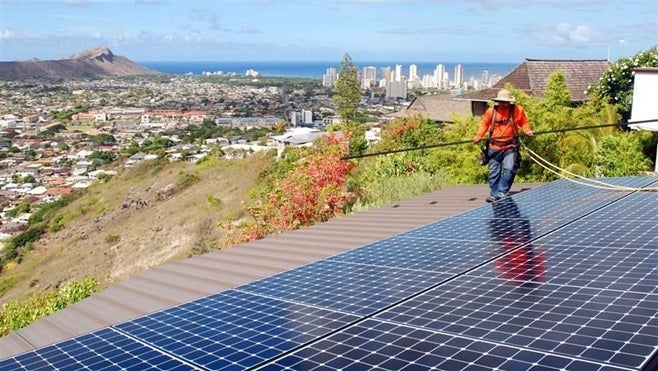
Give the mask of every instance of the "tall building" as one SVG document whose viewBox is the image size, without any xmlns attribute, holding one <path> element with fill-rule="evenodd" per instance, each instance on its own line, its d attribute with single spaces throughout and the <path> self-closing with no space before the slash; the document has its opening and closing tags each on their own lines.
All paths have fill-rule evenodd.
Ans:
<svg viewBox="0 0 658 371">
<path fill-rule="evenodd" d="M 386 99 L 393 98 L 407 98 L 407 85 L 405 81 L 391 81 L 386 83 Z"/>
<path fill-rule="evenodd" d="M 484 69 L 482 73 L 482 81 L 485 87 L 487 87 L 491 86 L 490 82 L 489 71 L 488 69 Z"/>
<path fill-rule="evenodd" d="M 381 67 L 381 79 L 387 81 L 391 81 L 391 76 L 392 74 L 391 67 Z"/>
<path fill-rule="evenodd" d="M 453 84 L 455 88 L 459 88 L 462 87 L 464 81 L 463 72 L 463 67 L 461 64 L 457 64 L 454 68 L 454 79 Z"/>
<path fill-rule="evenodd" d="M 417 65 L 413 64 L 412 63 L 409 67 L 409 78 L 410 80 L 414 80 L 418 78 L 417 71 Z"/>
<path fill-rule="evenodd" d="M 367 66 L 369 67 L 364 67 L 363 70 L 361 82 L 361 88 L 366 89 L 375 85 L 376 81 L 376 67 L 372 66 Z"/>
<path fill-rule="evenodd" d="M 332 87 L 334 86 L 337 79 L 337 72 L 336 68 L 331 67 L 326 69 L 326 73 L 324 75 L 323 73 L 322 84 L 325 87 Z"/>
<path fill-rule="evenodd" d="M 313 123 L 313 118 L 312 111 L 310 110 L 302 110 L 301 113 L 301 120 L 304 125 L 311 124 Z"/>
<path fill-rule="evenodd" d="M 290 122 L 292 127 L 295 127 L 301 124 L 301 120 L 300 115 L 297 111 L 294 111 L 290 113 Z"/>
<path fill-rule="evenodd" d="M 435 69 L 434 72 L 434 79 L 435 83 L 433 87 L 441 89 L 445 88 L 444 84 L 445 76 L 446 76 L 445 67 L 443 64 L 438 64 Z"/>
<path fill-rule="evenodd" d="M 395 68 L 395 81 L 399 82 L 402 81 L 402 65 L 397 64 Z"/>
</svg>

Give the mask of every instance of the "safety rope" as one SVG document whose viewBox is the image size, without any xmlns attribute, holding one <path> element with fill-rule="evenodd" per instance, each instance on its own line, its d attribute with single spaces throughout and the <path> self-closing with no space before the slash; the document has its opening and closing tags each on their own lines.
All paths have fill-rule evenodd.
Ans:
<svg viewBox="0 0 658 371">
<path fill-rule="evenodd" d="M 375 152 L 341 157 L 341 160 L 355 159 L 368 157 L 395 153 L 418 150 L 448 146 L 472 143 L 472 140 L 463 140 L 454 142 L 432 144 L 423 146 L 397 149 L 379 152 Z M 557 129 L 545 131 L 539 131 L 535 132 L 535 135 L 541 135 L 551 133 L 556 133 L 572 131 L 585 130 L 608 127 L 625 127 L 636 124 L 653 123 L 658 121 L 658 119 L 652 119 L 650 120 L 631 121 L 622 123 L 604 124 L 580 127 Z"/>
<path fill-rule="evenodd" d="M 604 182 L 599 180 L 587 178 L 569 171 L 556 165 L 551 163 L 533 151 L 524 143 L 519 139 L 524 149 L 530 154 L 528 157 L 543 168 L 561 178 L 574 183 L 594 188 L 609 190 L 627 191 L 658 192 L 658 187 L 638 188 L 616 185 Z M 580 181 L 569 177 L 570 176 L 586 181 Z"/>
</svg>

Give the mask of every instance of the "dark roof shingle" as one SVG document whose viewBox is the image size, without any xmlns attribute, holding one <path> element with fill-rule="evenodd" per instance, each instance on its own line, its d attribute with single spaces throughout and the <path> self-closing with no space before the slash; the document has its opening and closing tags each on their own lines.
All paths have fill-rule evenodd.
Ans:
<svg viewBox="0 0 658 371">
<path fill-rule="evenodd" d="M 542 97 L 547 86 L 549 78 L 554 72 L 562 71 L 566 77 L 567 88 L 571 94 L 572 101 L 581 102 L 588 99 L 585 92 L 589 86 L 599 81 L 602 75 L 610 68 L 611 64 L 605 60 L 546 60 L 526 59 L 525 61 L 491 87 L 492 88 L 467 93 L 458 98 L 462 99 L 486 101 L 493 99 L 500 89 L 504 88 L 505 84 L 509 83 L 514 87 L 533 97 Z"/>
</svg>

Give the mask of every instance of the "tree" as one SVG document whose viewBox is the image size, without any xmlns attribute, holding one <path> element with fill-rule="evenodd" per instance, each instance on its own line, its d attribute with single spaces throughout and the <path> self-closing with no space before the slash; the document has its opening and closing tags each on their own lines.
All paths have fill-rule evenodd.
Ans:
<svg viewBox="0 0 658 371">
<path fill-rule="evenodd" d="M 286 130 L 288 127 L 288 123 L 284 120 L 279 119 L 273 124 L 272 129 L 276 134 L 283 134 Z"/>
<path fill-rule="evenodd" d="M 108 145 L 112 145 L 116 143 L 116 141 L 115 137 L 109 134 L 103 133 L 97 135 L 92 137 L 92 142 L 95 146 Z"/>
<path fill-rule="evenodd" d="M 654 47 L 646 51 L 640 52 L 631 58 L 622 58 L 613 64 L 610 69 L 603 74 L 598 83 L 588 89 L 590 94 L 608 101 L 615 106 L 623 121 L 627 121 L 630 119 L 634 80 L 634 69 L 642 67 L 658 67 L 658 50 Z"/>
<path fill-rule="evenodd" d="M 338 76 L 334 89 L 335 94 L 332 98 L 333 102 L 336 104 L 339 115 L 346 121 L 354 121 L 361 97 L 361 93 L 358 78 L 357 69 L 354 65 L 350 56 L 346 53 L 342 59 Z"/>
<path fill-rule="evenodd" d="M 351 206 L 357 196 L 356 192 L 348 190 L 348 176 L 355 163 L 341 160 L 347 150 L 344 138 L 334 135 L 330 135 L 317 140 L 313 146 L 286 152 L 292 158 L 284 158 L 275 164 L 268 174 L 264 175 L 262 189 L 252 191 L 252 200 L 244 204 L 251 218 L 238 224 L 223 221 L 220 225 L 227 231 L 226 241 L 227 245 L 258 239 L 270 234 L 323 222 L 343 213 Z"/>
<path fill-rule="evenodd" d="M 346 53 L 342 59 L 337 81 L 334 87 L 335 95 L 331 98 L 337 107 L 338 113 L 344 121 L 341 130 L 350 136 L 349 151 L 349 155 L 357 155 L 363 153 L 367 147 L 365 136 L 366 127 L 358 120 L 364 116 L 359 113 L 358 109 L 361 98 L 361 92 L 358 79 L 357 69 L 354 65 L 350 56 Z"/>
</svg>

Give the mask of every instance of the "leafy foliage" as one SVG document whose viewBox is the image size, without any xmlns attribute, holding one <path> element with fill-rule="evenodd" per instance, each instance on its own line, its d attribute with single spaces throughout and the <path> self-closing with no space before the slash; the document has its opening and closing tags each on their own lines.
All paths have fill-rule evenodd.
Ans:
<svg viewBox="0 0 658 371">
<path fill-rule="evenodd" d="M 15 300 L 5 304 L 0 313 L 0 336 L 6 335 L 12 330 L 17 330 L 26 326 L 34 322 L 40 318 L 56 312 L 64 308 L 70 304 L 77 302 L 89 296 L 97 290 L 98 286 L 98 281 L 93 278 L 88 278 L 81 281 L 75 281 L 68 284 L 59 290 L 51 290 L 42 294 L 20 302 Z"/>
<path fill-rule="evenodd" d="M 604 137 L 599 146 L 594 153 L 595 164 L 599 175 L 609 177 L 616 177 L 636 175 L 650 167 L 651 161 L 642 154 L 642 150 L 639 138 L 634 131 L 613 136 Z"/>
<path fill-rule="evenodd" d="M 264 180 L 264 187 L 253 194 L 252 201 L 244 204 L 251 218 L 238 224 L 227 222 L 219 224 L 227 231 L 226 245 L 258 239 L 270 234 L 293 229 L 320 221 L 325 221 L 344 212 L 355 199 L 357 194 L 346 190 L 347 177 L 354 164 L 340 159 L 347 153 L 346 142 L 336 135 L 331 135 L 318 141 L 314 147 L 300 149 L 299 152 L 291 151 L 295 166 L 291 166 L 289 161 L 283 161 L 280 170 L 270 171 Z"/>
<path fill-rule="evenodd" d="M 614 105 L 624 121 L 630 120 L 631 109 L 634 87 L 634 69 L 642 67 L 658 67 L 658 50 L 654 47 L 650 49 L 639 53 L 631 58 L 621 58 L 612 65 L 610 69 L 603 74 L 598 83 L 588 89 L 590 93 L 609 102 Z"/>
<path fill-rule="evenodd" d="M 350 56 L 346 53 L 341 61 L 340 68 L 334 90 L 335 94 L 332 98 L 333 102 L 336 104 L 339 115 L 346 121 L 353 121 L 355 117 L 360 101 L 361 95 L 358 78 L 358 72 Z"/>
</svg>

